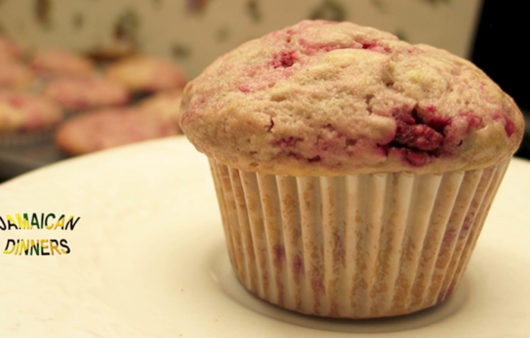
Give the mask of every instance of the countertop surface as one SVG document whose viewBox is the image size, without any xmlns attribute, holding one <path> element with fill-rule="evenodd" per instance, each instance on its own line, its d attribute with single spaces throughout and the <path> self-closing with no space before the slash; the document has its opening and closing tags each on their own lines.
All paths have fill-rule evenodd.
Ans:
<svg viewBox="0 0 530 338">
<path fill-rule="evenodd" d="M 530 329 L 530 268 L 529 224 L 530 188 L 530 162 L 517 159 L 512 161 L 491 210 L 461 286 L 445 304 L 418 314 L 391 319 L 360 321 L 318 319 L 288 312 L 262 302 L 247 293 L 236 280 L 230 268 L 224 244 L 223 232 L 207 161 L 182 136 L 141 143 L 63 161 L 28 173 L 0 185 L 0 337 L 62 336 L 149 337 L 337 337 L 365 336 L 369 332 L 375 337 L 526 337 Z M 47 248 L 48 255 L 25 255 L 19 247 L 32 239 Z M 24 213 L 33 229 L 16 229 L 7 223 L 23 224 Z"/>
</svg>

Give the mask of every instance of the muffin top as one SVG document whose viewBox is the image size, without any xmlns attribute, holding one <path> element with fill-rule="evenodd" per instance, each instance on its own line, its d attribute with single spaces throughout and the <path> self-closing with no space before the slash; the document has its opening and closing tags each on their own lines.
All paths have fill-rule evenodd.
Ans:
<svg viewBox="0 0 530 338">
<path fill-rule="evenodd" d="M 44 95 L 60 103 L 65 109 L 74 111 L 99 108 L 126 104 L 130 101 L 129 93 L 125 87 L 104 78 L 93 75 L 85 77 L 62 77 L 51 80 L 46 86 L 44 90 Z"/>
<path fill-rule="evenodd" d="M 36 73 L 44 77 L 67 76 L 91 76 L 95 71 L 95 66 L 90 59 L 74 53 L 57 49 L 51 49 L 49 50 L 42 50 L 37 52 L 33 57 L 31 61 L 31 66 Z"/>
<path fill-rule="evenodd" d="M 5 60 L 16 60 L 20 59 L 23 54 L 22 50 L 15 41 L 3 35 L 0 35 L 0 61 Z"/>
<path fill-rule="evenodd" d="M 139 112 L 135 109 L 129 108 L 108 108 L 94 111 L 83 114 L 70 119 L 59 126 L 55 134 L 55 143 L 62 151 L 70 155 L 79 155 L 135 142 L 164 137 L 173 135 L 177 133 L 175 124 L 171 123 L 156 115 L 144 114 Z"/>
<path fill-rule="evenodd" d="M 52 127 L 62 120 L 63 116 L 63 112 L 57 104 L 51 100 L 43 96 L 9 90 L 1 90 L 0 95 L 1 115 L 4 115 L 0 120 L 4 125 L 0 127 L 0 131 L 24 131 L 28 132 L 35 131 L 44 130 Z"/>
<path fill-rule="evenodd" d="M 184 75 L 179 68 L 168 60 L 140 55 L 135 55 L 110 65 L 106 72 L 106 76 L 111 80 L 121 84 L 133 92 L 154 92 L 162 90 L 177 88 L 183 88 L 186 82 Z"/>
<path fill-rule="evenodd" d="M 223 163 L 240 169 L 284 175 L 335 175 L 355 173 L 406 171 L 418 173 L 434 173 L 483 167 L 513 155 L 521 141 L 524 128 L 523 116 L 512 99 L 473 64 L 446 51 L 425 45 L 411 45 L 386 32 L 345 22 L 304 21 L 298 24 L 248 42 L 220 57 L 185 87 L 180 113 L 181 128 L 198 150 Z"/>
<path fill-rule="evenodd" d="M 0 57 L 0 88 L 6 88 L 21 89 L 29 87 L 34 83 L 35 77 L 32 71 L 24 64 L 16 60 L 2 60 Z"/>
<path fill-rule="evenodd" d="M 18 130 L 22 128 L 24 124 L 25 120 L 25 116 L 16 109 L 12 107 L 8 104 L 4 102 L 0 102 L 0 133 L 5 132 L 9 132 Z"/>
<path fill-rule="evenodd" d="M 178 127 L 178 115 L 182 93 L 181 89 L 171 90 L 160 92 L 139 102 L 138 107 L 138 111 L 148 114 L 152 114 L 157 115 Z"/>
</svg>

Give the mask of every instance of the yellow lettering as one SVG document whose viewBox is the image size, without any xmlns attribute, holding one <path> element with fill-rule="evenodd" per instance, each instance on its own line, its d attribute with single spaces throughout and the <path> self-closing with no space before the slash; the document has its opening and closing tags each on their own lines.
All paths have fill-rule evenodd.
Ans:
<svg viewBox="0 0 530 338">
<path fill-rule="evenodd" d="M 55 225 L 53 224 L 48 224 L 48 219 L 50 218 L 55 219 L 55 214 L 52 213 L 47 215 L 44 222 L 47 229 L 53 229 L 51 228 Z"/>
<path fill-rule="evenodd" d="M 50 240 L 46 239 L 42 239 L 40 243 L 41 243 L 41 255 L 49 255 L 49 252 L 47 252 L 44 250 L 49 248 L 48 241 Z"/>
<path fill-rule="evenodd" d="M 63 228 L 65 223 L 65 219 L 64 215 L 60 217 L 58 221 L 55 225 L 54 229 L 57 229 L 59 226 L 62 230 Z"/>
<path fill-rule="evenodd" d="M 19 249 L 20 249 L 19 251 L 19 255 L 22 255 L 29 247 L 25 244 L 29 244 L 30 243 L 25 243 L 27 242 L 23 239 L 20 240 Z"/>
<path fill-rule="evenodd" d="M 6 215 L 8 216 L 6 217 L 8 221 L 8 229 L 11 229 L 11 226 L 13 226 L 18 229 L 18 227 L 17 227 L 15 222 L 11 216 L 10 215 Z"/>
<path fill-rule="evenodd" d="M 35 253 L 35 255 L 39 255 L 40 251 L 39 253 L 40 246 L 39 248 L 39 242 L 38 240 L 36 241 L 32 239 L 31 241 L 30 250 L 30 255 L 34 255 L 32 254 Z"/>
<path fill-rule="evenodd" d="M 50 241 L 50 249 L 51 255 L 54 255 L 54 249 L 59 255 L 63 254 L 59 251 L 58 246 L 58 241 L 53 239 L 51 240 Z"/>
<path fill-rule="evenodd" d="M 11 239 L 8 239 L 6 245 L 4 252 L 4 254 L 8 254 L 12 253 L 15 249 L 15 240 Z M 10 245 L 11 243 L 12 245 L 11 249 L 9 249 Z"/>
<path fill-rule="evenodd" d="M 21 229 L 30 229 L 32 228 L 30 224 L 29 223 L 28 219 L 23 217 L 19 214 L 16 214 L 17 223 L 20 230 Z"/>
</svg>

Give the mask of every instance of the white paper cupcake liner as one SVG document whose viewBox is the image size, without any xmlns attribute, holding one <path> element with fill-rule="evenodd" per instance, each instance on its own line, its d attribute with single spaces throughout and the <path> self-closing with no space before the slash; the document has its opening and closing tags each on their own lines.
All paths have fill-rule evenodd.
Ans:
<svg viewBox="0 0 530 338">
<path fill-rule="evenodd" d="M 317 316 L 352 318 L 370 318 L 407 314 L 436 305 L 451 295 L 462 277 L 496 191 L 510 160 L 485 169 L 453 172 L 439 175 L 430 174 L 390 173 L 365 174 L 331 177 L 297 177 L 266 175 L 238 170 L 210 160 L 224 227 L 228 251 L 233 268 L 242 285 L 258 297 L 284 308 Z"/>
</svg>

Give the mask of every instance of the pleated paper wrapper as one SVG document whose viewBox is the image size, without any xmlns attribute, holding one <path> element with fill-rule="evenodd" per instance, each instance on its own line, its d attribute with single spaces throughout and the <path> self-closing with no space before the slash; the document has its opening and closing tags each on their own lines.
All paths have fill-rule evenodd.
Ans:
<svg viewBox="0 0 530 338">
<path fill-rule="evenodd" d="M 329 177 L 300 177 L 267 175 L 230 168 L 211 159 L 210 163 L 219 203 L 230 261 L 237 277 L 244 287 L 259 298 L 286 309 L 317 316 L 351 318 L 370 318 L 400 315 L 415 312 L 441 303 L 453 293 L 463 275 L 497 189 L 510 160 L 479 170 L 449 172 L 444 174 L 379 173 Z"/>
</svg>

